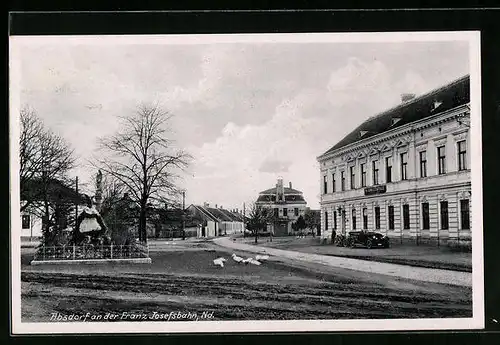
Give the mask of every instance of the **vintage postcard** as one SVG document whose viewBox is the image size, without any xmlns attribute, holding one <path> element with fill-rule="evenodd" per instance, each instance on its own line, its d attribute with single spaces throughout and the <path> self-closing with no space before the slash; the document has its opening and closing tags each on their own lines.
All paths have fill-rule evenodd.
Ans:
<svg viewBox="0 0 500 345">
<path fill-rule="evenodd" d="M 16 334 L 101 333 L 258 332 L 429 330 L 479 329 L 484 328 L 480 73 L 480 32 L 434 32 L 113 36 L 10 36 L 11 240 L 11 299 L 12 331 Z"/>
</svg>

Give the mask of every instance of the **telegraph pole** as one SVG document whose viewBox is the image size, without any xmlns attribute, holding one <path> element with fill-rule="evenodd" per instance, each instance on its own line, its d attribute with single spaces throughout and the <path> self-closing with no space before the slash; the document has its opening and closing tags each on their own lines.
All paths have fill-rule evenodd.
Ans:
<svg viewBox="0 0 500 345">
<path fill-rule="evenodd" d="M 78 179 L 78 175 L 76 178 L 76 196 L 75 218 L 75 231 L 76 229 L 78 214 L 78 210 L 79 196 Z"/>
<path fill-rule="evenodd" d="M 182 239 L 185 240 L 185 192 L 183 189 L 182 193 L 183 199 L 183 203 L 182 224 Z"/>
<path fill-rule="evenodd" d="M 245 203 L 243 203 L 243 233 L 245 238 L 246 236 L 246 226 L 245 222 L 246 224 L 245 209 Z"/>
</svg>

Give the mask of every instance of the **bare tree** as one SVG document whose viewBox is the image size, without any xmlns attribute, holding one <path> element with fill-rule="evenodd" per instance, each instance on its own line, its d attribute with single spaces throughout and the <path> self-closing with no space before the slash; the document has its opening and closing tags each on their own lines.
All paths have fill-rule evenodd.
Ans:
<svg viewBox="0 0 500 345">
<path fill-rule="evenodd" d="M 191 156 L 182 150 L 173 149 L 173 141 L 167 138 L 168 123 L 172 116 L 157 105 L 141 105 L 135 114 L 125 117 L 120 117 L 122 124 L 122 128 L 112 136 L 100 139 L 100 147 L 105 154 L 102 158 L 95 159 L 94 165 L 98 166 L 103 172 L 112 176 L 122 183 L 129 193 L 131 198 L 140 207 L 139 224 L 139 239 L 144 242 L 147 240 L 146 224 L 148 204 L 159 203 L 164 204 L 173 198 L 178 197 L 180 192 L 175 183 L 178 177 L 177 172 L 187 167 Z"/>
<path fill-rule="evenodd" d="M 23 203 L 20 207 L 22 211 L 30 209 L 43 216 L 44 221 L 43 232 L 48 233 L 51 226 L 59 223 L 58 215 L 60 214 L 59 209 L 65 201 L 63 196 L 57 191 L 60 186 L 69 186 L 67 174 L 74 167 L 75 161 L 74 152 L 66 141 L 60 136 L 45 128 L 42 122 L 37 116 L 34 110 L 25 106 L 20 113 L 21 124 L 20 143 L 20 190 Z"/>
<path fill-rule="evenodd" d="M 28 107 L 24 107 L 20 113 L 20 128 L 21 126 L 20 138 L 20 192 L 24 202 L 21 206 L 21 211 L 23 211 L 31 206 L 31 204 L 38 198 L 37 191 L 32 189 L 32 183 L 35 178 L 39 178 L 42 168 L 41 140 L 44 135 L 44 128 L 42 123 L 34 111 L 34 110 Z"/>
</svg>

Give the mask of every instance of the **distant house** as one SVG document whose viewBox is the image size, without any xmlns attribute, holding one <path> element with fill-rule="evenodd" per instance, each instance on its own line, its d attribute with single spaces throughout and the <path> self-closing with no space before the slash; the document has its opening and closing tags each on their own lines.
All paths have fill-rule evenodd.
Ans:
<svg viewBox="0 0 500 345">
<path fill-rule="evenodd" d="M 258 206 L 272 209 L 275 219 L 272 224 L 268 224 L 268 230 L 272 232 L 274 236 L 283 236 L 293 234 L 292 223 L 296 221 L 299 216 L 305 216 L 306 202 L 301 191 L 292 188 L 292 183 L 290 182 L 288 187 L 284 187 L 282 178 L 279 178 L 275 187 L 270 188 L 259 193 L 258 200 L 254 203 Z"/>
<path fill-rule="evenodd" d="M 236 233 L 243 233 L 244 225 L 243 215 L 240 214 L 235 210 L 230 211 L 222 208 L 212 207 L 205 203 L 203 206 L 199 205 L 190 205 L 186 210 L 187 213 L 193 224 L 196 224 L 198 230 L 197 237 L 211 237 L 228 235 Z"/>
<path fill-rule="evenodd" d="M 57 209 L 53 212 L 57 212 L 59 206 L 69 206 L 72 210 L 71 215 L 74 215 L 74 208 L 76 205 L 83 206 L 85 203 L 85 195 L 76 193 L 76 191 L 61 181 L 53 179 L 48 184 L 47 189 L 49 202 Z M 21 212 L 21 231 L 20 235 L 22 239 L 35 239 L 42 236 L 42 229 L 44 222 L 39 212 L 35 212 L 35 207 L 29 207 Z M 40 180 L 31 180 L 27 185 L 23 186 L 21 194 L 21 206 L 26 205 L 28 199 L 39 204 L 43 199 L 43 194 L 41 193 L 42 183 Z M 60 217 L 58 226 L 61 228 L 66 228 L 72 224 L 74 217 Z"/>
</svg>

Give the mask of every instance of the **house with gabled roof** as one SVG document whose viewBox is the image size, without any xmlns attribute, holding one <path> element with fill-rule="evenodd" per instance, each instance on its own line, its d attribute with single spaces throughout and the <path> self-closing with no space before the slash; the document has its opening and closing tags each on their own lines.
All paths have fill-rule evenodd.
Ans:
<svg viewBox="0 0 500 345">
<path fill-rule="evenodd" d="M 244 220 L 242 215 L 238 214 L 238 212 L 228 210 L 221 207 L 211 207 L 207 202 L 203 205 L 190 205 L 186 210 L 190 218 L 192 223 L 196 223 L 198 228 L 198 237 L 212 237 L 229 235 L 237 233 L 243 233 L 244 225 Z"/>
</svg>

